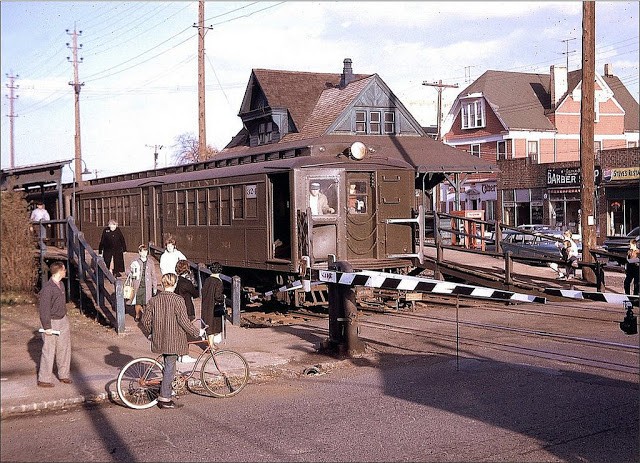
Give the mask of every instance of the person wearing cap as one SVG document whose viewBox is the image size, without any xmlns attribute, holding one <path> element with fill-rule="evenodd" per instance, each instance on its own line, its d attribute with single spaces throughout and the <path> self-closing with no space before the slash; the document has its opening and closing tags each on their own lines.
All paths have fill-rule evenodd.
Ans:
<svg viewBox="0 0 640 463">
<path fill-rule="evenodd" d="M 30 222 L 50 221 L 50 215 L 46 209 L 44 203 L 41 201 L 36 201 L 36 208 L 33 209 L 30 215 Z M 31 224 L 30 230 L 38 235 L 34 228 Z M 51 224 L 47 224 L 47 228 L 51 228 Z M 46 238 L 46 235 L 43 237 Z M 46 234 L 46 228 L 45 231 Z"/>
<path fill-rule="evenodd" d="M 309 204 L 313 215 L 333 214 L 336 211 L 328 205 L 328 200 L 326 196 L 320 190 L 320 184 L 316 182 L 312 182 L 310 185 L 310 189 Z"/>
<path fill-rule="evenodd" d="M 217 261 L 207 267 L 212 274 L 205 281 L 202 288 L 201 311 L 201 317 L 204 323 L 207 325 L 206 332 L 211 345 L 221 342 L 222 324 L 222 317 L 225 311 L 224 300 L 223 283 L 220 277 L 222 267 Z"/>
</svg>

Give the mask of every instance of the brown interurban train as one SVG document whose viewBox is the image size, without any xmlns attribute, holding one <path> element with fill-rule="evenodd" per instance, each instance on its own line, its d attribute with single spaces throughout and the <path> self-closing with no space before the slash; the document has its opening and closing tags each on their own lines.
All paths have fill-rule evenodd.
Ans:
<svg viewBox="0 0 640 463">
<path fill-rule="evenodd" d="M 177 246 L 193 263 L 221 262 L 227 275 L 240 275 L 243 284 L 266 290 L 298 278 L 307 258 L 313 268 L 326 268 L 329 254 L 349 263 L 356 269 L 404 269 L 415 265 L 416 223 L 391 223 L 395 219 L 410 219 L 417 216 L 419 206 L 427 204 L 433 187 L 452 174 L 487 171 L 493 168 L 479 159 L 425 137 L 331 135 L 301 142 L 247 148 L 237 152 L 223 152 L 204 162 L 96 179 L 77 192 L 78 225 L 91 246 L 97 246 L 103 229 L 111 218 L 117 220 L 131 251 L 143 242 L 162 247 L 167 234 L 176 238 Z"/>
</svg>

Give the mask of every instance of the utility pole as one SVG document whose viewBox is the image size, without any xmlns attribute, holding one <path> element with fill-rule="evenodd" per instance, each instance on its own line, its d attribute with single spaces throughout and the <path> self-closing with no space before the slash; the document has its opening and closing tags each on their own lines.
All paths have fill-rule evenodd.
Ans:
<svg viewBox="0 0 640 463">
<path fill-rule="evenodd" d="M 204 0 L 199 0 L 198 23 L 192 26 L 198 28 L 198 103 L 199 115 L 198 119 L 199 127 L 199 133 L 198 160 L 201 161 L 205 159 L 206 155 L 206 119 L 205 114 L 206 110 L 205 105 L 205 76 L 204 59 L 205 55 L 204 42 L 204 38 L 207 31 L 212 29 L 212 26 L 204 27 Z"/>
<path fill-rule="evenodd" d="M 562 52 L 561 54 L 566 55 L 566 62 L 567 72 L 569 69 L 569 54 L 577 51 L 575 49 L 570 51 L 568 50 L 569 46 L 569 41 L 576 40 L 577 38 L 573 37 L 575 38 L 571 38 L 562 40 L 566 45 L 566 52 Z"/>
<path fill-rule="evenodd" d="M 18 98 L 18 95 L 14 95 L 14 91 L 20 87 L 14 84 L 15 79 L 19 78 L 18 74 L 14 76 L 12 75 L 6 74 L 7 78 L 9 79 L 9 83 L 5 85 L 9 88 L 9 95 L 5 95 L 9 100 L 9 114 L 6 116 L 9 117 L 10 125 L 10 168 L 14 169 L 15 165 L 14 130 L 14 118 L 18 116 L 14 112 L 14 100 Z"/>
<path fill-rule="evenodd" d="M 163 145 L 159 145 L 155 144 L 157 145 L 145 145 L 146 147 L 153 148 L 154 150 L 154 170 L 157 169 L 158 159 L 158 151 L 162 149 L 163 147 Z"/>
<path fill-rule="evenodd" d="M 595 77 L 595 1 L 583 1 L 582 62 L 581 107 L 580 140 L 581 195 L 582 257 L 585 262 L 595 261 L 589 251 L 595 248 L 595 230 L 594 201 L 595 189 L 594 166 L 595 162 L 594 155 L 594 123 Z M 589 268 L 583 267 L 583 278 L 590 283 L 595 283 L 595 273 Z"/>
<path fill-rule="evenodd" d="M 67 60 L 73 64 L 74 70 L 74 80 L 68 84 L 74 88 L 75 100 L 75 159 L 74 170 L 75 176 L 74 180 L 78 185 L 82 185 L 82 175 L 83 171 L 82 166 L 81 145 L 80 126 L 80 91 L 84 83 L 79 83 L 78 70 L 78 63 L 82 62 L 83 58 L 78 59 L 78 48 L 83 47 L 77 43 L 78 35 L 81 35 L 82 31 L 76 31 L 75 25 L 72 33 L 67 28 L 66 33 L 72 36 L 72 41 L 71 45 L 67 42 L 66 46 L 72 50 L 72 58 L 67 57 Z"/>
<path fill-rule="evenodd" d="M 441 133 L 442 107 L 442 92 L 443 88 L 458 88 L 458 84 L 443 84 L 441 79 L 436 82 L 429 82 L 425 81 L 421 84 L 427 86 L 432 86 L 436 87 L 438 92 L 437 113 L 437 140 L 441 140 Z"/>
</svg>

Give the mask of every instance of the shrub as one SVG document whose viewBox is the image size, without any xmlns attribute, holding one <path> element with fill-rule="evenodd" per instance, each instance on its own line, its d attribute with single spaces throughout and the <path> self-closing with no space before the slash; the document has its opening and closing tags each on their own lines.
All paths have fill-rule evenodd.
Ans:
<svg viewBox="0 0 640 463">
<path fill-rule="evenodd" d="M 2 213 L 0 215 L 0 245 L 0 289 L 4 296 L 13 292 L 24 292 L 33 293 L 37 279 L 37 266 L 33 235 L 30 230 L 30 223 L 27 203 L 22 192 L 2 191 L 0 199 Z"/>
</svg>

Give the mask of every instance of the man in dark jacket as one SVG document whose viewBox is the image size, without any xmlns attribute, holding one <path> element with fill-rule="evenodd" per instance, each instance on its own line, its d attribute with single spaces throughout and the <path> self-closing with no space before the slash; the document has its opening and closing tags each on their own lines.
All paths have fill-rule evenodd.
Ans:
<svg viewBox="0 0 640 463">
<path fill-rule="evenodd" d="M 152 352 L 162 354 L 164 359 L 164 370 L 158 402 L 159 408 L 176 408 L 171 398 L 172 389 L 171 384 L 175 375 L 177 356 L 188 354 L 188 347 L 187 334 L 196 337 L 201 336 L 201 331 L 189 322 L 184 299 L 180 296 L 174 293 L 177 280 L 177 274 L 170 273 L 162 276 L 162 283 L 164 290 L 151 298 L 142 316 L 142 323 L 146 332 L 150 334 Z"/>
<path fill-rule="evenodd" d="M 107 268 L 110 268 L 112 258 L 113 260 L 113 272 L 116 277 L 125 272 L 124 259 L 124 252 L 126 252 L 126 244 L 124 236 L 118 226 L 118 222 L 112 218 L 108 223 L 108 227 L 103 230 L 99 246 L 99 254 L 103 255 L 104 260 Z"/>
<path fill-rule="evenodd" d="M 61 281 L 66 275 L 65 265 L 60 260 L 52 263 L 50 267 L 51 277 L 43 286 L 39 294 L 39 314 L 43 330 L 43 343 L 37 385 L 41 387 L 55 387 L 52 381 L 53 375 L 53 364 L 55 359 L 57 366 L 59 381 L 66 384 L 71 384 L 70 373 L 71 345 L 70 325 L 67 317 L 65 289 Z"/>
</svg>

